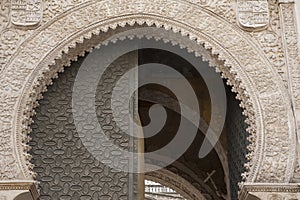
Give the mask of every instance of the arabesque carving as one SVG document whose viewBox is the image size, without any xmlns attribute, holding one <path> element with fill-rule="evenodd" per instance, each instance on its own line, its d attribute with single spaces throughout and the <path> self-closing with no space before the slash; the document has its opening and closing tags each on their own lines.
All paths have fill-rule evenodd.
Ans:
<svg viewBox="0 0 300 200">
<path fill-rule="evenodd" d="M 282 44 L 279 40 L 282 36 L 278 30 L 261 32 L 265 35 L 266 43 L 259 42 L 257 37 L 251 37 L 257 33 L 246 33 L 225 17 L 215 13 L 213 7 L 219 2 L 227 4 L 228 16 L 232 16 L 232 6 L 230 1 L 219 1 L 210 5 L 202 6 L 195 1 L 173 0 L 109 0 L 72 3 L 65 1 L 54 0 L 52 8 L 45 8 L 45 16 L 50 16 L 43 19 L 43 24 L 37 30 L 18 30 L 8 27 L 4 17 L 5 32 L 0 32 L 0 67 L 0 113 L 1 119 L 0 134 L 9 141 L 0 141 L 2 150 L 6 149 L 6 144 L 12 148 L 5 151 L 14 167 L 8 167 L 13 177 L 6 177 L 6 168 L 0 168 L 1 179 L 33 179 L 26 143 L 29 139 L 27 135 L 31 130 L 27 127 L 31 122 L 31 117 L 34 113 L 33 108 L 37 106 L 37 100 L 42 98 L 42 92 L 46 90 L 46 85 L 51 84 L 51 78 L 56 77 L 58 72 L 63 70 L 63 66 L 68 66 L 71 59 L 75 59 L 85 51 L 89 51 L 101 42 L 100 37 L 104 40 L 107 32 L 118 27 L 132 26 L 135 24 L 159 27 L 180 33 L 198 45 L 202 45 L 224 63 L 218 70 L 222 71 L 222 76 L 228 79 L 228 84 L 233 85 L 233 91 L 238 93 L 237 98 L 241 100 L 241 105 L 247 118 L 250 145 L 247 157 L 250 161 L 247 165 L 248 172 L 244 175 L 247 182 L 270 182 L 285 183 L 289 182 L 293 174 L 293 168 L 295 156 L 295 143 L 294 118 L 287 88 L 282 77 L 278 74 L 275 61 L 281 61 L 284 55 L 279 53 Z M 294 40 L 294 36 L 288 34 L 284 36 L 287 41 Z M 278 50 L 274 51 L 267 40 L 271 40 Z M 281 63 L 278 69 L 285 71 L 285 65 Z M 63 9 L 67 3 L 69 8 Z M 67 10 L 64 14 L 58 14 Z M 1 157 L 1 163 L 5 162 Z M 290 18 L 294 19 L 293 13 Z M 19 37 L 23 39 L 13 39 Z"/>
<path fill-rule="evenodd" d="M 287 81 L 288 82 L 287 68 L 285 64 L 285 58 L 282 40 L 282 35 L 281 30 L 282 28 L 280 24 L 279 13 L 279 8 L 277 0 L 269 0 L 268 3 L 269 8 L 270 22 L 268 26 L 262 31 L 249 32 L 248 34 L 252 37 L 257 40 L 258 43 L 274 67 L 281 78 L 284 82 L 284 83 L 287 89 L 288 87 Z"/>
<path fill-rule="evenodd" d="M 300 121 L 300 93 L 299 89 L 300 81 L 300 59 L 296 26 L 296 22 L 294 17 L 295 15 L 294 4 L 281 3 L 280 6 L 281 23 L 282 27 L 283 42 L 285 51 L 286 64 L 288 68 L 289 83 L 289 89 L 291 93 L 291 99 L 293 103 L 293 107 L 294 111 L 296 125 L 298 145 L 297 146 L 297 151 L 298 155 L 297 157 L 298 161 L 295 163 L 299 163 L 300 153 L 299 147 Z M 300 167 L 298 165 L 294 167 Z M 300 171 L 297 168 L 296 171 Z M 296 176 L 300 176 L 297 173 Z"/>
<path fill-rule="evenodd" d="M 0 32 L 5 28 L 8 26 L 9 21 L 10 5 L 10 1 L 8 0 L 3 0 L 5 1 L 1 1 L 0 4 Z"/>
</svg>

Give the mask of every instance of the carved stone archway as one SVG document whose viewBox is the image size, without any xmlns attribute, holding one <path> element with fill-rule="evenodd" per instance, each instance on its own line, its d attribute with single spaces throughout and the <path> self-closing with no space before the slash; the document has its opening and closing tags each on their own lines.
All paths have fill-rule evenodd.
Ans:
<svg viewBox="0 0 300 200">
<path fill-rule="evenodd" d="M 30 139 L 26 136 L 30 132 L 29 125 L 38 99 L 42 97 L 41 92 L 46 90 L 46 85 L 51 83 L 51 79 L 57 76 L 57 72 L 63 70 L 63 66 L 67 66 L 72 59 L 95 46 L 93 42 L 95 37 L 106 37 L 105 34 L 108 30 L 135 24 L 159 27 L 181 33 L 183 37 L 187 37 L 198 44 L 203 46 L 225 64 L 219 69 L 238 94 L 237 98 L 241 100 L 249 127 L 248 132 L 250 133 L 249 162 L 246 167 L 249 173 L 245 174 L 247 183 L 255 182 L 274 183 L 288 183 L 293 175 L 296 145 L 296 139 L 293 114 L 289 95 L 284 83 L 266 54 L 259 46 L 258 41 L 252 38 L 238 27 L 205 6 L 199 6 L 192 1 L 176 0 L 159 1 L 145 0 L 136 0 L 108 1 L 90 1 L 75 6 L 45 23 L 37 29 L 29 32 L 25 39 L 12 55 L 9 60 L 5 61 L 0 73 L 0 93 L 3 94 L 0 99 L 2 118 L 0 129 L 2 136 L 1 151 L 6 153 L 1 157 L 1 161 L 5 166 L 0 168 L 0 179 L 5 180 L 33 180 L 30 162 L 30 157 L 26 143 Z M 14 34 L 13 33 L 6 39 L 9 43 Z"/>
</svg>

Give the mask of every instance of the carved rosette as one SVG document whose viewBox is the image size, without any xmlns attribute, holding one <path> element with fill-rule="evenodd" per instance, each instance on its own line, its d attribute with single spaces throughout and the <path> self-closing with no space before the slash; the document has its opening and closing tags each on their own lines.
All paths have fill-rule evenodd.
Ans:
<svg viewBox="0 0 300 200">
<path fill-rule="evenodd" d="M 42 19 L 43 11 L 43 7 L 42 0 L 11 0 L 11 14 L 10 12 L 11 18 L 11 23 L 15 25 L 22 26 L 33 26 L 38 24 Z"/>
<path fill-rule="evenodd" d="M 242 28 L 249 29 L 261 29 L 266 27 L 269 23 L 269 14 L 268 1 L 266 0 L 237 0 L 237 19 L 239 24 Z"/>
</svg>

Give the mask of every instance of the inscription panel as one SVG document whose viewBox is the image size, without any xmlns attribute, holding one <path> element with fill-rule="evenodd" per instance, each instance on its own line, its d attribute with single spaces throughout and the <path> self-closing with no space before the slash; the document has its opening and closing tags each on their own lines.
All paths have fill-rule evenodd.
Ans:
<svg viewBox="0 0 300 200">
<path fill-rule="evenodd" d="M 11 3 L 11 21 L 14 25 L 23 26 L 30 26 L 37 25 L 41 20 L 43 11 L 42 0 L 12 0 Z"/>
<path fill-rule="evenodd" d="M 237 3 L 237 9 L 238 13 L 237 14 L 239 25 L 244 28 L 262 28 L 266 27 L 269 23 L 269 11 L 268 4 L 267 0 L 252 1 L 246 0 L 238 0 Z"/>
</svg>

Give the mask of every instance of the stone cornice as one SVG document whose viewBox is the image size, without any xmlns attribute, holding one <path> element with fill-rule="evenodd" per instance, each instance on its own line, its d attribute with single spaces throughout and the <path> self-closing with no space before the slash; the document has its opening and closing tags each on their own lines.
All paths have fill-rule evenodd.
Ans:
<svg viewBox="0 0 300 200">
<path fill-rule="evenodd" d="M 14 180 L 10 181 L 0 181 L 0 191 L 21 190 L 29 191 L 30 192 L 33 199 L 37 199 L 39 195 L 39 193 L 37 187 L 37 182 L 35 181 L 31 181 L 17 180 Z"/>
<path fill-rule="evenodd" d="M 296 184 L 288 184 L 270 183 L 246 183 L 242 186 L 241 191 L 239 197 L 239 199 L 247 199 L 247 196 L 251 193 L 257 193 L 261 192 L 266 193 L 300 193 L 300 184 L 294 183 Z"/>
</svg>

